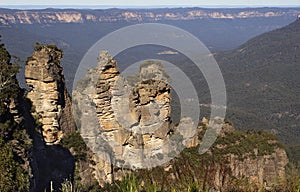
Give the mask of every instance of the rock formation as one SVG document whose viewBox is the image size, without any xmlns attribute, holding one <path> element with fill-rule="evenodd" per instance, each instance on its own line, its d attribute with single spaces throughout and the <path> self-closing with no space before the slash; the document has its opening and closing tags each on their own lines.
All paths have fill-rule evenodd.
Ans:
<svg viewBox="0 0 300 192">
<path fill-rule="evenodd" d="M 101 53 L 99 60 L 99 65 L 101 69 L 94 99 L 96 106 L 98 119 L 102 129 L 105 131 L 102 134 L 110 141 L 117 141 L 123 148 L 115 151 L 116 160 L 127 155 L 127 161 L 131 156 L 131 162 L 126 162 L 131 167 L 140 168 L 144 168 L 148 158 L 156 155 L 157 151 L 163 151 L 163 144 L 168 139 L 168 135 L 171 131 L 170 110 L 170 86 L 163 78 L 163 68 L 155 63 L 143 66 L 140 70 L 140 74 L 131 79 L 118 76 L 118 71 L 116 67 L 116 62 L 106 53 Z M 103 93 L 103 88 L 106 89 Z"/>
<path fill-rule="evenodd" d="M 75 124 L 74 126 L 71 110 L 71 101 L 66 88 L 63 74 L 63 70 L 60 61 L 63 55 L 61 50 L 55 46 L 47 45 L 36 45 L 35 49 L 31 57 L 28 58 L 25 69 L 25 76 L 26 82 L 29 88 L 27 98 L 31 100 L 35 112 L 33 114 L 40 122 L 42 126 L 42 135 L 46 144 L 55 144 L 59 143 L 64 133 L 69 134 L 75 130 Z"/>
<path fill-rule="evenodd" d="M 103 181 L 110 182 L 117 174 L 112 171 L 111 163 L 119 167 L 134 168 L 142 168 L 147 167 L 147 164 L 155 163 L 155 158 L 158 162 L 158 156 L 163 156 L 170 152 L 170 146 L 163 144 L 168 140 L 172 127 L 170 116 L 170 86 L 166 81 L 166 77 L 163 77 L 163 68 L 155 63 L 145 65 L 140 69 L 140 74 L 134 77 L 126 78 L 121 76 L 117 67 L 116 62 L 107 52 L 101 52 L 98 59 L 99 61 L 97 68 L 90 70 L 83 81 L 87 83 L 79 83 L 79 88 L 73 91 L 74 100 L 77 104 L 79 110 L 86 113 L 80 113 L 81 128 L 81 132 L 84 138 L 99 137 L 109 146 L 102 150 L 102 161 L 99 155 L 93 159 L 96 163 L 95 170 L 95 174 L 99 182 Z M 93 113 L 93 109 L 87 108 L 92 99 L 93 106 L 95 113 L 96 119 L 92 120 L 90 114 Z M 88 125 L 93 122 L 99 125 L 98 130 L 92 129 L 98 125 Z M 96 172 L 100 169 L 105 173 Z M 88 91 L 94 86 L 94 91 Z M 84 114 L 89 114 L 86 118 Z M 90 140 L 88 142 L 95 142 Z"/>
</svg>

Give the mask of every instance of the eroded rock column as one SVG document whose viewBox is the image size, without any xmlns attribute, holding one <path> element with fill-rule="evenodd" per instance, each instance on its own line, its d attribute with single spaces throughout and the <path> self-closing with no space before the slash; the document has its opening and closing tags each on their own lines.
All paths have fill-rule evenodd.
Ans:
<svg viewBox="0 0 300 192">
<path fill-rule="evenodd" d="M 32 104 L 32 112 L 42 125 L 42 135 L 46 144 L 50 145 L 59 143 L 62 137 L 64 132 L 70 133 L 74 131 L 75 127 L 72 116 L 71 107 L 71 102 L 66 89 L 62 66 L 61 66 L 60 62 L 63 55 L 62 51 L 53 45 L 37 45 L 31 57 L 28 58 L 25 69 L 25 76 L 26 82 L 29 88 L 27 98 L 31 100 Z"/>
</svg>

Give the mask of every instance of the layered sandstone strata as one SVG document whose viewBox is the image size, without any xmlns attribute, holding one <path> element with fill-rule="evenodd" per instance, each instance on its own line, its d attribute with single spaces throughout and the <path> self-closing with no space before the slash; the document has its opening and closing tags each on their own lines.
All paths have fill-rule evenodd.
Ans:
<svg viewBox="0 0 300 192">
<path fill-rule="evenodd" d="M 42 135 L 46 144 L 55 144 L 59 143 L 64 132 L 68 134 L 74 131 L 75 127 L 72 116 L 71 107 L 71 101 L 65 86 L 65 82 L 63 73 L 63 69 L 60 62 L 63 55 L 62 51 L 53 45 L 36 45 L 35 49 L 31 57 L 28 58 L 25 69 L 25 76 L 26 82 L 29 88 L 27 95 L 27 98 L 31 100 L 32 104 L 33 114 L 39 121 L 42 127 Z"/>
</svg>

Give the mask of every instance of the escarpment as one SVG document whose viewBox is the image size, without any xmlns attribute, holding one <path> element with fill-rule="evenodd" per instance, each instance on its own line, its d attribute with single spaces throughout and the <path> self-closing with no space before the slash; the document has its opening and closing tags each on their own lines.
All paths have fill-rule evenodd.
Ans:
<svg viewBox="0 0 300 192">
<path fill-rule="evenodd" d="M 27 95 L 27 98 L 31 100 L 33 109 L 33 115 L 40 121 L 42 128 L 42 135 L 46 144 L 58 144 L 60 141 L 64 133 L 69 134 L 75 130 L 75 125 L 73 122 L 71 108 L 71 101 L 65 86 L 65 82 L 63 73 L 63 69 L 60 62 L 63 55 L 62 51 L 55 46 L 47 45 L 36 45 L 35 49 L 31 57 L 28 58 L 25 69 L 25 76 L 26 82 L 29 88 Z"/>
</svg>

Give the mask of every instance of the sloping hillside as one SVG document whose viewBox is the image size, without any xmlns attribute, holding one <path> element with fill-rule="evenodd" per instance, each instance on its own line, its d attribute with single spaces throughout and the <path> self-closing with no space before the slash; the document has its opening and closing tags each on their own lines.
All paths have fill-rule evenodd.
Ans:
<svg viewBox="0 0 300 192">
<path fill-rule="evenodd" d="M 242 127 L 246 129 L 272 129 L 284 141 L 289 144 L 297 143 L 300 135 L 300 101 L 299 97 L 300 91 L 300 21 L 299 19 L 287 26 L 264 34 L 250 40 L 235 50 L 224 53 L 217 54 L 216 58 L 223 72 L 226 83 L 228 94 L 228 103 L 229 109 L 228 118 L 232 120 L 237 127 Z"/>
</svg>

